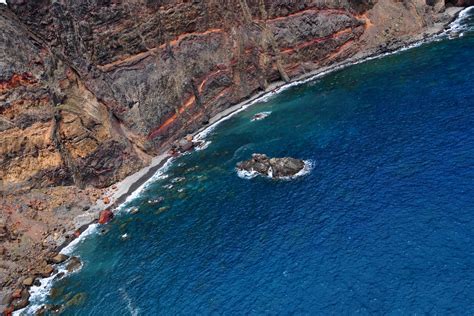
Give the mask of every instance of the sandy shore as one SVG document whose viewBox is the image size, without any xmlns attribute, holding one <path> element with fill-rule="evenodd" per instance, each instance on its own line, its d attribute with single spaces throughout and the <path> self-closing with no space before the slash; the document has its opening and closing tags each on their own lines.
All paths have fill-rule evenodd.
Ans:
<svg viewBox="0 0 474 316">
<path fill-rule="evenodd" d="M 195 140 L 201 140 L 221 122 L 229 118 L 240 111 L 245 109 L 253 104 L 260 102 L 273 95 L 281 92 L 293 86 L 301 84 L 315 79 L 325 75 L 333 71 L 341 69 L 345 67 L 390 54 L 394 53 L 402 49 L 413 47 L 433 39 L 438 34 L 444 31 L 447 25 L 452 22 L 463 8 L 447 8 L 446 13 L 450 16 L 450 20 L 438 23 L 427 29 L 421 34 L 401 39 L 395 43 L 391 43 L 388 47 L 377 48 L 358 53 L 358 54 L 342 62 L 327 66 L 294 78 L 289 82 L 278 81 L 269 85 L 266 90 L 258 93 L 246 100 L 238 104 L 232 106 L 217 114 L 209 120 L 209 124 L 196 131 L 192 135 Z M 66 236 L 74 236 L 74 238 L 59 238 L 55 251 L 59 252 L 76 238 L 92 224 L 96 222 L 101 211 L 107 209 L 118 211 L 120 205 L 139 191 L 142 187 L 168 160 L 172 158 L 169 152 L 170 147 L 163 147 L 160 155 L 152 159 L 150 165 L 131 175 L 103 191 L 103 195 L 86 211 L 69 219 L 72 223 L 72 228 L 68 231 L 63 231 L 62 234 Z"/>
</svg>

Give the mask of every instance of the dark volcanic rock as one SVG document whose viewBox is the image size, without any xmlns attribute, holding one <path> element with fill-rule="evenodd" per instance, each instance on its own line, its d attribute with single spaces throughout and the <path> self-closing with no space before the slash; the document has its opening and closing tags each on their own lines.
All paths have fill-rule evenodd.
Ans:
<svg viewBox="0 0 474 316">
<path fill-rule="evenodd" d="M 304 169 L 306 163 L 302 160 L 288 157 L 280 158 L 270 158 L 263 154 L 253 154 L 251 159 L 241 162 L 237 163 L 237 169 L 243 171 L 250 173 L 257 173 L 261 175 L 268 176 L 274 178 L 283 178 L 290 177 L 294 176 Z"/>
</svg>

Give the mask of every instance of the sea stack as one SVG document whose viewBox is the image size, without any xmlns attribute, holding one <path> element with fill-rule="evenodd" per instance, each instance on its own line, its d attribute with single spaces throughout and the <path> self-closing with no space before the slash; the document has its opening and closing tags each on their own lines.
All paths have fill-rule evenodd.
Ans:
<svg viewBox="0 0 474 316">
<path fill-rule="evenodd" d="M 270 158 L 264 154 L 254 153 L 251 159 L 237 163 L 237 168 L 238 170 L 246 172 L 250 174 L 258 174 L 272 178 L 286 178 L 295 176 L 305 168 L 305 163 L 303 160 L 289 157 L 277 158 Z"/>
</svg>

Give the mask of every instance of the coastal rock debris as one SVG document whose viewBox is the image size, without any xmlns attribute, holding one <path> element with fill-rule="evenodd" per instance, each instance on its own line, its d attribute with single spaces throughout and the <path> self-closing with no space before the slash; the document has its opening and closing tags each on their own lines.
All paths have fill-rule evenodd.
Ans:
<svg viewBox="0 0 474 316">
<path fill-rule="evenodd" d="M 113 219 L 114 215 L 112 211 L 108 210 L 104 210 L 100 212 L 99 217 L 98 223 L 103 225 L 109 222 Z"/>
<path fill-rule="evenodd" d="M 305 162 L 302 160 L 289 157 L 279 158 L 269 158 L 264 154 L 254 153 L 251 159 L 237 163 L 237 169 L 243 171 L 247 172 L 251 174 L 256 173 L 273 178 L 284 178 L 291 177 L 296 175 L 305 168 Z"/>
<path fill-rule="evenodd" d="M 65 261 L 69 258 L 69 256 L 59 253 L 58 253 L 49 260 L 51 263 L 55 264 L 59 264 Z"/>
</svg>

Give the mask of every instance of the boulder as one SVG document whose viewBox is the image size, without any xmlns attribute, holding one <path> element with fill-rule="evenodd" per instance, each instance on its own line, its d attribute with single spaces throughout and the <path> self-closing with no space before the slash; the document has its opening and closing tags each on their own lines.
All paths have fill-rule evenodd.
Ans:
<svg viewBox="0 0 474 316">
<path fill-rule="evenodd" d="M 179 151 L 184 152 L 186 152 L 192 149 L 194 146 L 193 142 L 187 139 L 181 139 L 178 143 L 178 147 Z"/>
<path fill-rule="evenodd" d="M 306 163 L 302 160 L 289 157 L 279 158 L 270 158 L 263 154 L 254 153 L 251 159 L 237 163 L 237 170 L 245 171 L 251 173 L 257 173 L 261 175 L 268 176 L 272 178 L 284 178 L 294 176 L 304 169 Z"/>
<path fill-rule="evenodd" d="M 78 293 L 71 298 L 71 299 L 67 301 L 65 305 L 69 307 L 72 306 L 78 306 L 84 304 L 84 303 L 86 299 L 86 294 L 82 292 L 80 293 Z"/>
<path fill-rule="evenodd" d="M 29 287 L 33 285 L 35 280 L 35 278 L 33 277 L 29 277 L 25 278 L 22 282 L 23 285 L 27 287 Z"/>
<path fill-rule="evenodd" d="M 102 198 L 102 200 L 105 205 L 108 205 L 110 202 L 110 198 L 106 196 Z"/>
<path fill-rule="evenodd" d="M 54 315 L 62 313 L 64 309 L 64 306 L 60 305 L 53 305 L 47 304 L 42 306 L 36 311 L 35 315 L 38 316 L 40 316 L 52 314 Z"/>
<path fill-rule="evenodd" d="M 50 265 L 47 265 L 40 271 L 39 275 L 44 278 L 49 277 L 54 271 L 54 267 Z"/>
<path fill-rule="evenodd" d="M 51 263 L 55 264 L 59 264 L 65 261 L 69 258 L 69 256 L 59 253 L 58 254 L 51 258 L 50 261 Z"/>
<path fill-rule="evenodd" d="M 113 219 L 114 215 L 112 211 L 108 210 L 104 210 L 100 212 L 99 217 L 98 223 L 101 224 L 105 224 L 109 222 Z"/>
</svg>

